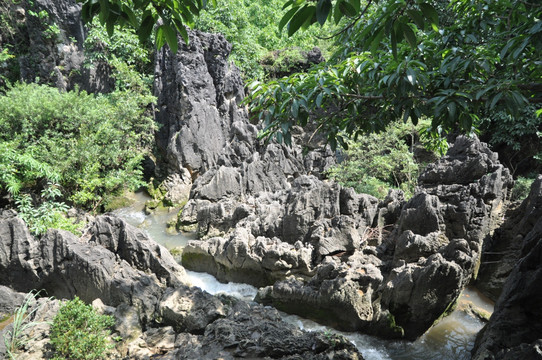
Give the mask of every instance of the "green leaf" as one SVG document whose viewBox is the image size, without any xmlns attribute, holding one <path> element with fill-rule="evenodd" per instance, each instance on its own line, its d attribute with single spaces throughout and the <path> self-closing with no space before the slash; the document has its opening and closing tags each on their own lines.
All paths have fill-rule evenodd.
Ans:
<svg viewBox="0 0 542 360">
<path fill-rule="evenodd" d="M 299 111 L 299 103 L 297 99 L 294 99 L 292 103 L 291 111 L 292 115 L 295 119 L 298 117 Z"/>
<path fill-rule="evenodd" d="M 378 28 L 380 29 L 376 32 L 376 34 L 371 41 L 370 44 L 369 48 L 371 52 L 374 55 L 379 46 L 380 45 L 385 33 L 385 29 L 383 25 L 382 27 Z"/>
<path fill-rule="evenodd" d="M 299 9 L 298 7 L 293 7 L 295 8 L 290 9 L 281 19 L 278 27 L 279 31 L 283 31 L 282 30 L 294 15 L 295 14 L 296 14 Z"/>
<path fill-rule="evenodd" d="M 317 5 L 316 8 L 316 15 L 317 21 L 321 24 L 319 25 L 324 25 L 332 8 L 332 5 L 331 0 L 319 0 Z"/>
<path fill-rule="evenodd" d="M 342 1 L 338 3 L 339 10 L 345 15 L 349 17 L 354 17 L 358 14 L 357 13 L 355 9 L 351 4 L 345 1 Z"/>
<path fill-rule="evenodd" d="M 350 0 L 349 2 L 354 9 L 356 13 L 359 13 L 361 10 L 361 1 L 359 0 Z"/>
<path fill-rule="evenodd" d="M 424 29 L 425 25 L 424 18 L 423 20 L 423 15 L 420 11 L 411 9 L 407 10 L 406 11 L 408 15 L 414 22 L 419 29 Z"/>
<path fill-rule="evenodd" d="M 156 30 L 155 39 L 156 46 L 158 50 L 162 48 L 165 45 L 166 41 L 166 35 L 164 29 L 164 25 L 162 25 Z"/>
<path fill-rule="evenodd" d="M 316 104 L 318 108 L 320 108 L 322 104 L 323 97 L 323 93 L 319 93 L 316 99 Z"/>
<path fill-rule="evenodd" d="M 391 30 L 390 34 L 390 38 L 392 49 L 392 53 L 394 58 L 397 59 L 397 35 L 395 29 L 395 25 Z"/>
<path fill-rule="evenodd" d="M 288 26 L 288 36 L 292 36 L 296 32 L 298 31 L 301 26 L 308 22 L 310 22 L 315 12 L 315 6 L 308 6 L 306 5 L 298 11 L 293 17 Z"/>
<path fill-rule="evenodd" d="M 141 42 L 145 42 L 149 37 L 152 31 L 155 22 L 153 17 L 149 10 L 143 15 L 143 19 L 141 25 L 138 30 L 137 34 Z"/>
<path fill-rule="evenodd" d="M 114 32 L 114 27 L 115 25 L 113 21 L 107 21 L 106 26 L 106 30 L 108 34 L 109 37 L 112 37 Z"/>
<path fill-rule="evenodd" d="M 413 50 L 416 49 L 417 45 L 417 41 L 415 33 L 413 31 L 408 24 L 404 23 L 401 23 L 401 28 L 403 32 L 403 34 L 405 38 L 410 45 Z"/>
<path fill-rule="evenodd" d="M 177 33 L 172 27 L 166 24 L 164 24 L 160 27 L 163 28 L 163 32 L 167 42 L 170 48 L 173 53 L 177 53 L 178 48 L 178 44 Z"/>
<path fill-rule="evenodd" d="M 427 19 L 431 21 L 431 24 L 438 25 L 439 23 L 439 19 L 438 14 L 434 7 L 428 3 L 422 3 L 421 5 L 420 3 L 420 8 L 423 14 Z"/>
<path fill-rule="evenodd" d="M 493 98 L 489 106 L 489 109 L 494 109 L 495 106 L 499 101 L 502 97 L 503 95 L 502 91 L 501 93 L 497 93 Z"/>
</svg>

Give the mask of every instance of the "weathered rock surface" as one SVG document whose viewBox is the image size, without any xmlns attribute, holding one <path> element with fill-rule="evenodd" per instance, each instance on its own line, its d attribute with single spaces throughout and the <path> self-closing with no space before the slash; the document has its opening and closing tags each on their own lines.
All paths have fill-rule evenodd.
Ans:
<svg viewBox="0 0 542 360">
<path fill-rule="evenodd" d="M 297 136 L 292 147 L 271 143 L 265 144 L 257 139 L 258 127 L 250 123 L 247 111 L 240 103 L 244 96 L 244 86 L 238 69 L 227 61 L 232 46 L 221 35 L 204 33 L 197 31 L 189 31 L 190 44 L 179 43 L 180 51 L 173 55 L 167 48 L 156 53 L 154 92 L 158 99 L 157 121 L 162 125 L 157 137 L 157 145 L 166 164 L 158 164 L 163 173 L 180 175 L 184 181 L 195 182 L 189 198 L 216 201 L 226 198 L 238 198 L 242 196 L 256 194 L 262 191 L 276 191 L 289 188 L 291 179 L 318 169 L 317 174 L 334 162 L 334 155 L 329 149 L 313 151 L 304 156 L 302 146 L 295 145 Z"/>
<path fill-rule="evenodd" d="M 88 227 L 84 236 L 79 239 L 69 232 L 58 230 L 50 230 L 39 240 L 30 235 L 26 226 L 12 211 L 4 211 L 0 217 L 0 284 L 8 285 L 19 291 L 27 292 L 33 289 L 45 289 L 49 295 L 59 298 L 71 298 L 76 295 L 88 302 L 100 297 L 107 305 L 116 306 L 124 302 L 136 306 L 140 311 L 143 317 L 152 315 L 155 306 L 166 287 L 179 285 L 184 282 L 184 269 L 176 263 L 167 250 L 150 239 L 140 230 L 132 227 L 121 220 L 106 216 L 99 217 Z"/>
<path fill-rule="evenodd" d="M 477 282 L 477 287 L 493 300 L 497 300 L 510 273 L 520 258 L 525 237 L 531 232 L 539 219 L 542 218 L 542 178 L 540 175 L 537 180 L 533 183 L 529 196 L 518 206 L 507 212 L 504 223 L 495 231 L 492 237 L 484 243 L 484 251 L 482 255 L 482 261 Z"/>
<path fill-rule="evenodd" d="M 151 350 L 158 342 L 162 342 L 162 354 L 152 358 L 167 359 L 235 359 L 239 358 L 264 359 L 362 359 L 362 357 L 351 343 L 342 337 L 334 335 L 325 335 L 320 332 L 306 332 L 282 321 L 278 312 L 273 309 L 254 304 L 250 304 L 223 296 L 220 301 L 228 306 L 228 315 L 217 319 L 209 324 L 202 333 L 197 335 L 185 332 L 181 333 L 175 333 L 172 328 L 150 329 L 146 331 L 143 337 L 146 342 L 141 342 L 139 349 L 133 349 L 141 354 L 141 349 Z M 143 358 L 134 353 L 128 353 L 136 359 Z"/>
<path fill-rule="evenodd" d="M 296 274 L 307 277 L 312 275 L 312 248 L 299 242 L 293 245 L 283 242 L 276 238 L 255 237 L 243 228 L 237 228 L 228 239 L 218 237 L 209 239 L 205 241 L 190 241 L 183 251 L 183 265 L 195 271 L 208 272 L 222 281 L 243 282 L 252 284 L 256 286 L 263 286 L 271 284 L 291 274 Z"/>
<path fill-rule="evenodd" d="M 333 262 L 314 263 L 316 276 L 307 283 L 291 278 L 260 291 L 260 300 L 292 312 L 302 312 L 327 323 L 340 319 L 342 326 L 352 330 L 359 330 L 387 337 L 393 336 L 414 339 L 425 332 L 456 301 L 462 290 L 475 275 L 479 261 L 483 241 L 497 225 L 512 178 L 489 149 L 478 140 L 459 137 L 447 155 L 434 164 L 429 165 L 420 177 L 418 191 L 410 201 L 404 205 L 394 230 L 376 242 L 377 247 L 370 246 L 368 241 L 357 242 L 353 254 L 348 252 Z M 382 216 L 362 225 L 375 226 L 386 215 L 393 214 L 395 210 L 387 211 L 387 206 L 379 206 L 376 211 Z M 338 314 L 333 309 L 351 309 Z"/>
<path fill-rule="evenodd" d="M 366 230 L 379 220 L 378 213 L 379 209 L 377 199 L 365 194 L 356 194 L 335 184 L 322 181 L 312 176 L 300 176 L 294 180 L 291 189 L 248 197 L 243 202 L 227 199 L 214 203 L 207 201 L 192 200 L 184 216 L 198 219 L 198 232 L 201 237 L 214 236 L 208 240 L 190 241 L 183 251 L 183 265 L 192 270 L 209 272 L 222 281 L 246 282 L 258 286 L 269 285 L 290 275 L 306 277 L 314 274 L 313 269 L 324 257 L 343 252 L 352 253 L 367 242 Z"/>
<path fill-rule="evenodd" d="M 306 332 L 282 321 L 280 314 L 276 310 L 255 304 L 249 304 L 228 296 L 216 297 L 195 288 L 183 286 L 176 289 L 169 288 L 157 308 L 152 325 L 144 327 L 138 320 L 137 311 L 134 307 L 124 304 L 114 307 L 104 306 L 99 298 L 92 304 L 98 312 L 114 316 L 116 320 L 112 337 L 120 336 L 122 341 L 114 341 L 115 346 L 109 354 L 109 358 L 142 359 L 156 358 L 165 359 L 208 359 L 213 358 L 230 359 L 239 358 L 262 359 L 343 359 L 362 360 L 362 356 L 353 345 L 343 337 L 319 332 Z M 29 322 L 36 322 L 20 335 L 24 345 L 15 353 L 18 359 L 41 359 L 51 357 L 54 353 L 49 341 L 51 322 L 62 304 L 58 299 L 42 298 L 31 302 Z M 0 331 L 0 336 L 4 336 L 12 328 L 9 326 Z M 5 347 L 0 347 L 0 356 L 7 356 Z M 24 294 L 10 291 L 17 298 L 23 298 Z"/>
<path fill-rule="evenodd" d="M 523 237 L 522 246 L 519 256 L 520 260 L 516 264 L 508 276 L 489 322 L 478 335 L 473 352 L 473 359 L 542 359 L 542 311 L 540 305 L 540 299 L 542 299 L 542 289 L 540 285 L 542 280 L 542 217 L 536 216 L 540 211 L 542 196 L 540 189 L 542 181 L 542 177 L 539 177 L 532 186 L 529 196 L 520 207 L 525 211 L 521 223 L 524 227 L 518 227 L 519 235 Z"/>
<path fill-rule="evenodd" d="M 75 0 L 36 0 L 17 3 L 8 11 L 15 12 L 10 16 L 18 18 L 16 22 L 11 24 L 13 34 L 0 39 L 0 48 L 11 48 L 17 57 L 19 73 L 10 75 L 18 75 L 20 81 L 31 82 L 38 82 L 55 86 L 63 91 L 72 90 L 77 86 L 82 89 L 93 92 L 109 92 L 114 87 L 110 74 L 110 69 L 107 65 L 100 63 L 93 67 L 85 66 L 84 42 L 86 35 L 81 16 L 81 5 Z"/>
</svg>

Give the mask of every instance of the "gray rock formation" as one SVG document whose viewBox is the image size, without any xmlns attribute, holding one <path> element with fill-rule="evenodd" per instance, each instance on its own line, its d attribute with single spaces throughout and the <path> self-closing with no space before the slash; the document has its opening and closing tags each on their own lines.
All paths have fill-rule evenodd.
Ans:
<svg viewBox="0 0 542 360">
<path fill-rule="evenodd" d="M 232 48 L 222 35 L 210 34 L 189 30 L 190 45 L 181 42 L 177 55 L 165 48 L 156 54 L 154 92 L 158 99 L 156 120 L 162 125 L 157 137 L 157 144 L 166 165 L 158 163 L 163 173 L 180 175 L 184 181 L 195 182 L 189 198 L 216 201 L 226 198 L 237 198 L 241 196 L 256 194 L 262 191 L 275 191 L 289 188 L 289 181 L 301 174 L 305 174 L 317 169 L 321 170 L 334 161 L 334 154 L 328 150 L 311 151 L 305 157 L 300 145 L 289 147 L 273 143 L 266 144 L 257 139 L 258 127 L 250 123 L 246 109 L 240 104 L 244 96 L 244 86 L 238 69 L 226 60 Z"/>
<path fill-rule="evenodd" d="M 229 359 L 240 358 L 261 359 L 265 358 L 288 359 L 342 359 L 363 360 L 362 356 L 352 344 L 342 336 L 300 330 L 290 324 L 283 322 L 280 315 L 276 310 L 252 303 L 248 304 L 242 301 L 227 296 L 215 297 L 199 289 L 180 285 L 176 289 L 168 288 L 157 305 L 152 324 L 143 325 L 139 319 L 138 310 L 133 306 L 122 304 L 117 307 L 105 306 L 100 298 L 94 301 L 93 306 L 100 313 L 114 316 L 116 321 L 111 338 L 122 337 L 121 341 L 114 341 L 115 346 L 108 355 L 111 358 L 140 359 L 158 358 L 163 359 L 205 359 L 214 358 Z M 63 302 L 52 298 L 42 298 L 30 302 L 28 323 L 35 322 L 20 334 L 20 339 L 24 339 L 22 345 L 15 353 L 17 359 L 33 360 L 50 358 L 53 354 L 49 339 L 51 323 Z M 24 294 L 3 289 L 3 294 L 8 292 L 16 299 L 23 298 Z M 0 357 L 7 357 L 3 340 L 0 345 Z M 5 308 L 11 300 L 0 298 L 0 308 Z M 12 325 L 0 330 L 0 338 L 12 329 Z"/>
<path fill-rule="evenodd" d="M 515 264 L 506 281 L 489 322 L 478 335 L 473 352 L 473 359 L 479 360 L 486 359 L 542 359 L 542 311 L 539 303 L 542 298 L 542 289 L 540 285 L 542 278 L 542 217 L 536 216 L 540 211 L 542 196 L 540 189 L 542 180 L 540 176 L 533 184 L 529 196 L 521 206 L 524 215 L 519 224 L 523 226 L 518 228 L 518 236 L 522 236 L 522 247 L 519 253 L 520 260 Z"/>
<path fill-rule="evenodd" d="M 507 211 L 504 222 L 495 232 L 489 240 L 484 243 L 484 250 L 482 256 L 482 261 L 477 282 L 477 287 L 493 300 L 497 300 L 510 273 L 520 258 L 524 240 L 525 238 L 533 229 L 538 220 L 542 217 L 542 175 L 532 184 L 529 196 L 518 207 L 513 207 Z"/>
<path fill-rule="evenodd" d="M 410 201 L 404 205 L 394 230 L 375 242 L 378 247 L 369 246 L 369 241 L 362 241 L 355 249 L 354 254 L 347 253 L 333 261 L 325 261 L 315 266 L 315 277 L 307 282 L 291 278 L 260 291 L 260 301 L 278 306 L 285 311 L 300 312 L 331 324 L 340 319 L 342 326 L 352 330 L 359 330 L 387 337 L 402 337 L 414 339 L 425 332 L 432 324 L 452 306 L 463 289 L 475 275 L 478 266 L 483 241 L 497 225 L 512 178 L 489 149 L 478 140 L 459 137 L 447 155 L 427 168 L 420 177 L 418 191 Z M 387 216 L 396 213 L 392 205 L 394 201 L 388 201 L 386 206 L 377 207 L 378 217 L 373 221 L 374 225 Z M 332 309 L 350 309 L 342 314 Z M 376 214 L 375 210 L 369 210 L 369 214 Z"/>
<path fill-rule="evenodd" d="M 281 241 L 277 238 L 256 237 L 248 232 L 245 228 L 237 228 L 227 239 L 218 237 L 212 238 L 205 241 L 190 241 L 183 251 L 183 266 L 195 271 L 208 272 L 222 281 L 243 282 L 252 284 L 256 286 L 263 286 L 271 284 L 278 280 L 283 279 L 288 275 L 295 274 L 307 277 L 312 275 L 312 248 L 298 241 L 294 246 Z"/>
<path fill-rule="evenodd" d="M 437 162 L 428 166 L 419 179 L 419 192 L 405 205 L 398 223 L 393 265 L 393 269 L 385 284 L 382 303 L 395 317 L 397 324 L 404 328 L 406 336 L 413 338 L 422 334 L 456 300 L 462 290 L 476 274 L 483 242 L 498 225 L 508 192 L 512 188 L 513 181 L 508 171 L 497 161 L 497 154 L 491 152 L 486 145 L 475 139 L 458 137 L 447 155 Z"/>
<path fill-rule="evenodd" d="M 143 318 L 154 314 L 154 308 L 166 287 L 179 285 L 184 282 L 184 269 L 178 265 L 166 249 L 152 241 L 140 230 L 132 227 L 121 220 L 106 216 L 98 217 L 87 229 L 84 235 L 79 239 L 69 232 L 58 230 L 50 230 L 40 239 L 36 239 L 30 235 L 23 221 L 16 217 L 15 211 L 4 211 L 0 217 L 0 250 L 0 284 L 8 285 L 19 291 L 27 292 L 33 289 L 43 289 L 50 295 L 59 298 L 71 298 L 76 295 L 85 301 L 90 302 L 97 298 L 101 298 L 108 305 L 116 306 L 123 303 L 127 303 L 138 308 Z"/>
<path fill-rule="evenodd" d="M 245 282 L 258 286 L 269 285 L 290 275 L 306 277 L 314 274 L 313 269 L 324 257 L 343 252 L 352 253 L 367 243 L 366 231 L 380 218 L 377 198 L 362 194 L 356 194 L 349 189 L 344 189 L 337 184 L 324 182 L 312 176 L 299 176 L 293 183 L 290 189 L 271 193 L 264 193 L 246 198 L 242 201 L 227 199 L 215 203 L 196 200 L 191 202 L 182 216 L 188 222 L 195 218 L 198 222 L 198 234 L 204 239 L 211 235 L 212 239 L 190 241 L 183 251 L 183 265 L 192 270 L 209 272 L 222 281 L 236 281 Z"/>
</svg>

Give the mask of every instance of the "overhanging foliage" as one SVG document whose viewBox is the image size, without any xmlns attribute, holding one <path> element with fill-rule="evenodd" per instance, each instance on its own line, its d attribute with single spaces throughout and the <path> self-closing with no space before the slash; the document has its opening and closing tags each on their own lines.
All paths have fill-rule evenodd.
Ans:
<svg viewBox="0 0 542 360">
<path fill-rule="evenodd" d="M 345 137 L 358 136 L 366 132 L 380 131 L 396 119 L 411 120 L 415 125 L 420 117 L 432 118 L 431 133 L 437 137 L 451 131 L 472 132 L 478 125 L 480 117 L 491 111 L 505 111 L 514 116 L 529 103 L 542 104 L 542 3 L 517 0 L 478 1 L 470 0 L 454 0 L 449 2 L 397 1 L 393 0 L 361 2 L 357 0 L 290 0 L 285 5 L 285 14 L 279 26 L 287 28 L 290 35 L 315 23 L 350 21 L 338 35 L 342 46 L 331 61 L 308 72 L 268 83 L 255 82 L 250 85 L 251 91 L 250 110 L 266 123 L 262 136 L 274 136 L 280 141 L 290 142 L 289 130 L 295 125 L 305 126 L 309 118 L 318 123 L 319 130 L 326 134 L 332 147 L 346 144 Z"/>
</svg>

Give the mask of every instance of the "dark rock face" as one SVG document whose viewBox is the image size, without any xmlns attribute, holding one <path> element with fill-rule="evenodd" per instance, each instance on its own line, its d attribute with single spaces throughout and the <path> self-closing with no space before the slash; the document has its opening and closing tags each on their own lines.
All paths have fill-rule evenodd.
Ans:
<svg viewBox="0 0 542 360">
<path fill-rule="evenodd" d="M 247 117 L 246 112 L 237 106 L 237 102 L 241 101 L 245 94 L 238 70 L 226 62 L 232 46 L 220 35 L 214 35 L 197 32 L 190 32 L 190 45 L 180 43 L 181 47 L 176 55 L 165 49 L 157 53 L 155 91 L 158 97 L 158 108 L 157 121 L 163 125 L 157 138 L 157 144 L 167 155 L 168 166 L 178 171 L 185 167 L 195 175 L 204 172 L 217 163 L 223 149 L 232 138 L 233 133 L 232 124 Z"/>
<path fill-rule="evenodd" d="M 133 359 L 161 358 L 166 359 L 201 359 L 215 357 L 230 359 L 241 357 L 293 359 L 302 358 L 327 359 L 363 359 L 355 347 L 342 337 L 302 331 L 282 321 L 277 311 L 254 304 L 250 305 L 230 297 L 215 297 L 197 288 L 184 285 L 184 269 L 174 261 L 169 252 L 146 237 L 144 233 L 114 217 L 101 216 L 88 226 L 83 236 L 79 239 L 65 231 L 51 230 L 39 240 L 30 235 L 25 225 L 12 210 L 0 213 L 0 282 L 24 291 L 42 289 L 58 298 L 70 298 L 76 295 L 88 302 L 92 302 L 100 311 L 116 316 L 115 330 L 124 340 L 117 347 L 115 356 Z M 33 306 L 39 306 L 31 320 L 48 322 L 26 331 L 33 334 L 28 344 L 22 349 L 21 359 L 37 359 L 46 357 L 50 323 L 60 306 L 60 301 L 51 299 L 39 299 Z M 0 285 L 0 313 L 11 314 L 25 295 Z M 0 355 L 5 355 L 5 348 L 0 346 Z M 10 328 L 0 331 L 1 335 Z"/>
<path fill-rule="evenodd" d="M 280 314 L 276 310 L 253 303 L 249 304 L 227 296 L 215 297 L 196 288 L 182 286 L 176 289 L 169 288 L 164 294 L 164 298 L 159 304 L 152 325 L 143 327 L 137 318 L 137 309 L 123 303 L 116 308 L 103 305 L 99 298 L 93 302 L 94 308 L 100 313 L 114 316 L 116 323 L 112 337 L 121 336 L 124 341 L 118 342 L 107 358 L 142 359 L 236 359 L 240 358 L 259 359 L 338 359 L 362 360 L 363 358 L 354 345 L 341 336 L 316 332 L 306 332 L 282 321 Z M 30 314 L 29 320 L 37 323 L 23 331 L 23 336 L 28 336 L 28 340 L 16 355 L 18 359 L 43 359 L 52 357 L 49 341 L 50 327 L 53 319 L 63 302 L 52 298 L 43 298 L 32 301 L 29 308 Z M 0 344 L 0 357 L 7 357 L 3 340 Z M 23 298 L 24 294 L 11 291 L 13 298 Z M 8 327 L 0 331 L 2 338 L 11 327 Z M 0 308 L 5 300 L 0 297 Z M 181 296 L 174 299 L 174 293 Z M 166 325 L 173 322 L 174 326 Z"/>
<path fill-rule="evenodd" d="M 529 196 L 518 206 L 511 209 L 508 212 L 504 222 L 495 232 L 491 238 L 484 245 L 484 251 L 482 255 L 482 262 L 477 283 L 477 287 L 489 297 L 496 301 L 502 291 L 505 282 L 517 262 L 522 256 L 522 249 L 525 238 L 533 229 L 542 215 L 542 177 L 539 177 L 533 184 Z"/>
<path fill-rule="evenodd" d="M 298 275 L 306 278 L 314 275 L 314 268 L 324 257 L 343 252 L 352 253 L 367 242 L 363 237 L 364 231 L 377 221 L 378 200 L 368 195 L 354 193 L 335 184 L 323 182 L 312 176 L 301 176 L 294 180 L 290 190 L 271 193 L 261 193 L 257 196 L 251 196 L 243 201 L 223 200 L 217 203 L 198 201 L 192 203 L 197 213 L 198 229 L 201 237 L 213 237 L 204 241 L 190 241 L 183 251 L 183 265 L 193 270 L 209 272 L 222 281 L 247 282 L 257 286 L 269 285 L 290 275 Z"/>
<path fill-rule="evenodd" d="M 152 314 L 157 303 L 166 286 L 177 286 L 184 282 L 184 269 L 176 263 L 167 250 L 148 238 L 143 232 L 126 224 L 121 220 L 105 216 L 99 217 L 88 227 L 84 236 L 80 240 L 69 232 L 58 230 L 50 230 L 39 240 L 31 236 L 23 221 L 16 217 L 14 212 L 4 210 L 0 219 L 0 249 L 0 284 L 8 285 L 19 291 L 27 292 L 33 289 L 45 289 L 48 295 L 64 298 L 71 298 L 76 295 L 85 301 L 90 302 L 99 297 L 107 304 L 116 306 L 122 303 L 128 303 L 137 307 L 144 316 Z"/>
<path fill-rule="evenodd" d="M 534 215 L 540 211 L 542 196 L 540 189 L 542 180 L 540 176 L 533 184 L 529 197 L 524 201 L 520 208 L 524 211 L 524 215 L 520 223 L 523 227 L 518 236 L 523 235 L 522 248 L 518 255 L 520 259 L 513 268 L 506 281 L 489 322 L 478 335 L 473 352 L 473 359 L 542 359 L 541 337 L 542 331 L 542 311 L 540 305 L 540 299 L 542 299 L 542 290 L 540 286 L 542 279 L 542 218 Z"/>
<path fill-rule="evenodd" d="M 384 288 L 382 304 L 395 316 L 396 323 L 403 327 L 408 337 L 420 336 L 456 300 L 462 290 L 474 276 L 479 263 L 483 241 L 497 225 L 507 194 L 513 183 L 510 173 L 497 161 L 497 155 L 491 152 L 486 145 L 476 140 L 459 137 L 447 155 L 437 162 L 428 166 L 419 179 L 420 191 L 405 205 L 398 223 L 393 268 Z"/>
<path fill-rule="evenodd" d="M 222 35 L 208 34 L 197 31 L 189 31 L 190 45 L 180 42 L 178 54 L 173 54 L 166 48 L 156 54 L 154 92 L 158 99 L 158 112 L 155 118 L 162 126 L 157 137 L 157 144 L 165 161 L 162 172 L 178 175 L 194 184 L 190 194 L 191 199 L 217 201 L 224 199 L 256 194 L 262 191 L 276 191 L 289 188 L 291 179 L 317 169 L 321 170 L 333 162 L 333 154 L 328 150 L 311 151 L 305 157 L 300 145 L 289 147 L 271 143 L 267 145 L 257 139 L 258 127 L 250 123 L 246 109 L 240 103 L 244 96 L 244 86 L 237 68 L 226 60 L 232 48 Z"/>
<path fill-rule="evenodd" d="M 37 0 L 23 2 L 15 9 L 9 9 L 16 12 L 18 19 L 17 24 L 13 24 L 16 34 L 11 38 L 0 39 L 0 46 L 10 45 L 15 50 L 20 71 L 20 80 L 30 82 L 38 81 L 41 83 L 53 85 L 64 91 L 74 89 L 76 85 L 85 90 L 93 92 L 107 92 L 111 90 L 113 85 L 109 75 L 110 69 L 106 66 L 101 65 L 95 68 L 89 69 L 84 66 L 85 57 L 83 47 L 86 33 L 81 19 L 81 5 L 74 0 Z"/>
</svg>

